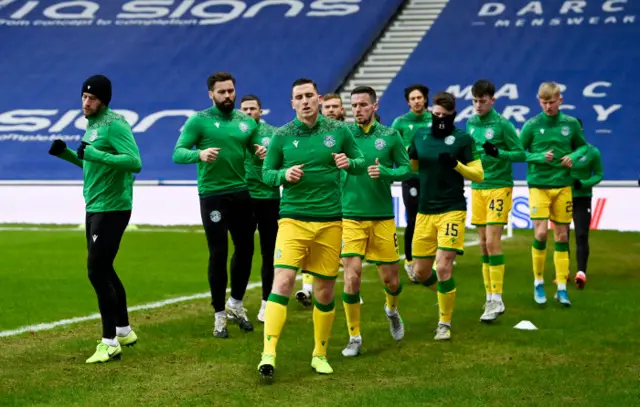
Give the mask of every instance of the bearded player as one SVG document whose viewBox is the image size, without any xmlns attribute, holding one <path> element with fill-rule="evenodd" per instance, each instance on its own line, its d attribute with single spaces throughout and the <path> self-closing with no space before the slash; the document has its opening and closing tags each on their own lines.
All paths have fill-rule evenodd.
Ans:
<svg viewBox="0 0 640 407">
<path fill-rule="evenodd" d="M 375 90 L 367 86 L 354 88 L 351 94 L 351 102 L 355 123 L 350 126 L 358 146 L 363 153 L 368 167 L 368 174 L 354 175 L 343 171 L 342 176 L 343 247 L 341 256 L 344 266 L 344 291 L 342 296 L 350 339 L 348 344 L 341 353 L 345 356 L 359 356 L 362 345 L 362 337 L 360 331 L 360 289 L 363 261 L 377 265 L 378 272 L 385 287 L 386 301 L 384 307 L 385 314 L 389 322 L 392 337 L 398 342 L 404 338 L 404 326 L 398 310 L 398 302 L 402 287 L 398 275 L 399 254 L 391 186 L 392 182 L 406 180 L 412 174 L 408 155 L 398 132 L 377 122 L 374 117 L 378 104 Z"/>
</svg>

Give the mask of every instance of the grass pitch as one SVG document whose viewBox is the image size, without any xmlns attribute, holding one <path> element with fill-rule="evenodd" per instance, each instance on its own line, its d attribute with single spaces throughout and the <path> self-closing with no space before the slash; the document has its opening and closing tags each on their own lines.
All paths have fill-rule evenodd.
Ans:
<svg viewBox="0 0 640 407">
<path fill-rule="evenodd" d="M 33 333 L 26 333 L 0 338 L 0 405 L 105 406 L 260 406 L 458 406 L 633 406 L 640 400 L 640 306 L 637 297 L 640 234 L 592 231 L 589 279 L 585 290 L 568 289 L 574 307 L 565 310 L 554 302 L 552 250 L 548 251 L 546 279 L 549 304 L 542 309 L 534 304 L 530 253 L 531 231 L 516 231 L 515 237 L 504 242 L 506 269 L 504 301 L 508 310 L 497 323 L 489 325 L 479 323 L 484 297 L 478 246 L 468 247 L 455 268 L 457 296 L 451 343 L 435 343 L 432 335 L 438 319 L 435 293 L 409 282 L 401 270 L 405 287 L 398 305 L 406 325 L 405 339 L 398 345 L 391 338 L 383 309 L 384 296 L 374 268 L 364 270 L 362 321 L 363 355 L 346 359 L 339 353 L 349 340 L 340 297 L 342 282 L 336 285 L 336 320 L 329 346 L 329 360 L 336 372 L 332 376 L 318 376 L 309 368 L 313 343 L 311 313 L 292 300 L 278 355 L 276 379 L 272 386 L 261 385 L 256 369 L 262 347 L 262 325 L 255 320 L 261 299 L 259 287 L 248 291 L 245 303 L 257 331 L 245 334 L 232 324 L 228 341 L 212 338 L 212 311 L 208 297 L 131 313 L 131 322 L 140 339 L 138 346 L 123 349 L 123 360 L 90 366 L 84 364 L 101 335 L 98 319 Z M 0 332 L 25 326 L 97 313 L 97 303 L 86 273 L 84 233 L 55 227 L 46 231 L 0 230 L 2 257 L 0 264 Z M 206 272 L 207 253 L 204 235 L 196 228 L 181 232 L 153 228 L 126 234 L 115 266 L 125 285 L 130 306 L 208 291 Z M 529 320 L 539 328 L 536 332 L 512 329 L 521 320 Z M 259 281 L 259 254 L 254 255 L 253 283 Z"/>
</svg>

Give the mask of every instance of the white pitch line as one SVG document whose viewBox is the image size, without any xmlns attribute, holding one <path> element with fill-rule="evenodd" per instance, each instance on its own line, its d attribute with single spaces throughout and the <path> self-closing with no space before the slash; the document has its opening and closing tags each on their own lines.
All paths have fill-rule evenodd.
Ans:
<svg viewBox="0 0 640 407">
<path fill-rule="evenodd" d="M 100 314 L 96 313 L 87 316 L 71 318 L 47 323 L 42 323 L 34 325 L 25 326 L 12 330 L 0 331 L 0 337 L 8 337 L 30 332 L 36 332 L 54 329 L 56 327 L 69 325 L 87 321 L 100 319 Z M 128 308 L 129 312 L 159 308 L 172 304 L 210 297 L 210 292 L 205 292 L 186 296 L 182 296 L 154 302 L 133 306 Z M 261 287 L 261 283 L 251 283 L 247 285 L 247 290 L 259 287 Z M 474 240 L 465 243 L 465 246 L 475 246 L 479 244 L 480 240 Z M 302 277 L 299 274 L 295 279 L 299 281 Z M 400 255 L 401 259 L 405 259 L 405 255 Z M 231 289 L 227 289 L 226 292 L 229 293 Z M 35 228 L 24 228 L 32 230 Z M 61 230 L 59 229 L 51 228 L 53 230 Z M 367 267 L 373 264 L 366 264 Z M 78 230 L 74 228 L 69 230 Z M 0 228 L 1 231 L 6 229 Z M 507 238 L 503 235 L 503 239 Z"/>
<path fill-rule="evenodd" d="M 0 231 L 16 231 L 39 232 L 85 232 L 84 227 L 34 227 L 9 226 L 5 227 L 0 227 Z M 204 233 L 203 229 L 165 228 L 160 227 L 156 228 L 142 228 L 138 227 L 134 229 L 127 229 L 126 232 L 147 232 L 170 233 Z"/>
</svg>

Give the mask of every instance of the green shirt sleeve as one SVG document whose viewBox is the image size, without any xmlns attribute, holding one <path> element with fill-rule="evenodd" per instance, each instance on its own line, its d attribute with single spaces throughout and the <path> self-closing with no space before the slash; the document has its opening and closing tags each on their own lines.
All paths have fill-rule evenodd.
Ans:
<svg viewBox="0 0 640 407">
<path fill-rule="evenodd" d="M 572 146 L 574 151 L 568 155 L 572 160 L 574 162 L 583 154 L 587 153 L 588 148 L 583 132 L 582 128 L 576 120 L 573 127 L 574 127 L 572 134 Z"/>
<path fill-rule="evenodd" d="M 263 182 L 268 185 L 274 187 L 278 187 L 286 183 L 286 169 L 282 168 L 283 160 L 283 154 L 282 150 L 283 144 L 283 136 L 276 133 L 273 137 L 271 141 L 265 157 L 262 169 L 262 174 Z"/>
<path fill-rule="evenodd" d="M 589 188 L 594 186 L 601 182 L 603 178 L 603 169 L 601 157 L 599 150 L 595 150 L 595 152 L 592 164 L 592 176 L 585 180 L 581 180 L 583 186 Z"/>
<path fill-rule="evenodd" d="M 178 164 L 192 164 L 200 162 L 200 150 L 192 150 L 199 140 L 201 134 L 198 117 L 194 115 L 187 120 L 175 146 L 172 157 L 173 161 Z"/>
<path fill-rule="evenodd" d="M 505 150 L 499 150 L 498 155 L 499 158 L 507 160 L 514 162 L 524 162 L 526 159 L 526 155 L 524 150 L 522 146 L 521 140 L 519 139 L 514 126 L 511 122 L 503 122 L 503 129 L 504 141 L 506 145 L 507 149 Z"/>
<path fill-rule="evenodd" d="M 546 162 L 545 154 L 544 152 L 534 153 L 530 152 L 531 144 L 533 137 L 533 131 L 529 123 L 525 123 L 521 131 L 520 138 L 521 143 L 523 148 L 525 152 L 525 161 L 529 163 L 536 163 L 541 164 Z"/>
<path fill-rule="evenodd" d="M 72 150 L 67 147 L 58 157 L 79 167 L 83 169 L 83 161 L 78 158 L 77 155 L 76 151 Z"/>
<path fill-rule="evenodd" d="M 119 122 L 114 122 L 109 128 L 109 141 L 116 152 L 116 154 L 101 151 L 90 145 L 85 146 L 84 160 L 92 162 L 97 162 L 119 170 L 137 173 L 141 172 L 142 166 L 139 150 L 137 146 L 130 127 Z"/>
<path fill-rule="evenodd" d="M 343 128 L 344 135 L 345 135 L 343 143 L 343 150 L 346 155 L 349 159 L 349 167 L 345 171 L 352 175 L 358 175 L 364 173 L 366 170 L 366 166 L 365 159 L 362 152 L 358 146 L 352 133 L 346 125 Z"/>
<path fill-rule="evenodd" d="M 408 153 L 404 146 L 403 141 L 398 131 L 395 131 L 392 137 L 393 141 L 391 155 L 396 168 L 391 168 L 380 165 L 380 176 L 383 180 L 394 181 L 403 181 L 410 178 L 412 171 Z"/>
</svg>

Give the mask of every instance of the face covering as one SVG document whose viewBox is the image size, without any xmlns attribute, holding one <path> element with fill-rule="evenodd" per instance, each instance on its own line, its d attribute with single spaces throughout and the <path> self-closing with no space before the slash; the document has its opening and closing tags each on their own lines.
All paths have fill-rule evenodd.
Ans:
<svg viewBox="0 0 640 407">
<path fill-rule="evenodd" d="M 454 122 L 456 115 L 456 111 L 451 115 L 443 117 L 439 117 L 435 115 L 432 115 L 432 133 L 434 137 L 439 138 L 443 138 L 451 135 L 455 127 Z"/>
</svg>

